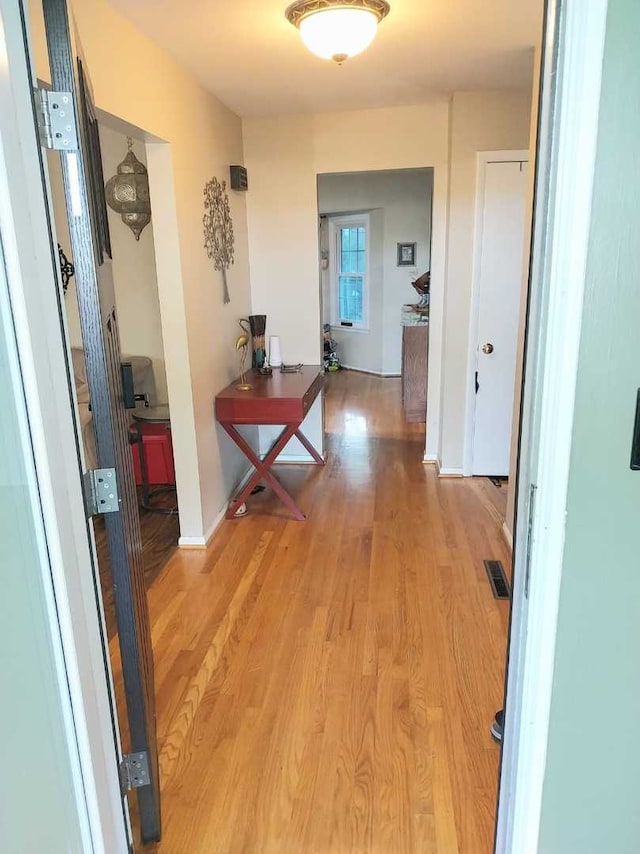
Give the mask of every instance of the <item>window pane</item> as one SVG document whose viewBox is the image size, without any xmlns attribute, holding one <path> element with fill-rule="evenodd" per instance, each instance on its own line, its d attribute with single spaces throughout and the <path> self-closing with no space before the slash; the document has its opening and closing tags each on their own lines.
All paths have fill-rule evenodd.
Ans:
<svg viewBox="0 0 640 854">
<path fill-rule="evenodd" d="M 361 322 L 364 320 L 363 313 L 363 277 L 349 276 L 339 276 L 339 301 L 340 321 Z"/>
<path fill-rule="evenodd" d="M 359 272 L 363 273 L 366 272 L 365 263 L 365 259 L 366 253 L 363 251 L 358 251 L 357 253 L 353 253 L 357 256 L 357 263 L 355 272 Z"/>
<path fill-rule="evenodd" d="M 366 248 L 366 235 L 365 228 L 362 227 L 357 229 L 357 246 L 358 250 L 364 251 Z"/>
</svg>

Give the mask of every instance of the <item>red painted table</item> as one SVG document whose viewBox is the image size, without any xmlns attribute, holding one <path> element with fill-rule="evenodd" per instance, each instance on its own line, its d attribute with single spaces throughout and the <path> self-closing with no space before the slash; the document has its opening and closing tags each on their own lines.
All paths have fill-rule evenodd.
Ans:
<svg viewBox="0 0 640 854">
<path fill-rule="evenodd" d="M 297 373 L 282 373 L 275 368 L 271 377 L 249 373 L 246 378 L 254 387 L 249 391 L 238 391 L 238 379 L 215 397 L 215 412 L 217 420 L 253 465 L 255 470 L 251 478 L 230 503 L 227 512 L 227 518 L 232 518 L 257 484 L 263 480 L 271 486 L 296 519 L 304 520 L 305 516 L 271 471 L 272 465 L 292 437 L 296 436 L 318 465 L 325 462 L 300 430 L 301 425 L 313 403 L 322 390 L 324 380 L 319 366 L 304 366 Z M 235 427 L 240 425 L 284 425 L 283 429 L 262 461 Z"/>
</svg>

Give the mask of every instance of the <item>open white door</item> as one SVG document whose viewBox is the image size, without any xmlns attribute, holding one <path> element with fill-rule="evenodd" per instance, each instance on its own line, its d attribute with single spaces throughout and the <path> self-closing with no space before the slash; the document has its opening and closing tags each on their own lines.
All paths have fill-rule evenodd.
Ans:
<svg viewBox="0 0 640 854">
<path fill-rule="evenodd" d="M 527 163 L 520 152 L 504 152 L 499 158 L 480 155 L 478 165 L 478 195 L 476 235 L 476 317 L 474 385 L 475 389 L 475 409 L 473 421 L 472 475 L 507 476 L 509 471 L 519 319 L 522 287 L 522 267 L 527 189 Z"/>
</svg>

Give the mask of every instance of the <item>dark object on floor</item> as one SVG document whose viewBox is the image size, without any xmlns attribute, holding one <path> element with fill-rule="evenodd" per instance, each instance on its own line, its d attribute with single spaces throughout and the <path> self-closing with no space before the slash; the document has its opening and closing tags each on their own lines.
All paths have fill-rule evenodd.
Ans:
<svg viewBox="0 0 640 854">
<path fill-rule="evenodd" d="M 257 484 L 253 489 L 250 494 L 253 495 L 258 494 L 264 491 L 265 490 L 265 486 L 261 484 Z"/>
<path fill-rule="evenodd" d="M 495 487 L 500 488 L 508 483 L 508 477 L 496 476 L 494 477 L 489 477 L 489 479 Z"/>
<path fill-rule="evenodd" d="M 332 337 L 330 324 L 323 324 L 323 346 L 324 350 L 323 363 L 324 370 L 332 372 L 338 371 L 341 367 L 337 351 L 337 343 Z"/>
<path fill-rule="evenodd" d="M 485 560 L 484 563 L 492 590 L 495 599 L 510 599 L 510 589 L 501 560 Z"/>
<path fill-rule="evenodd" d="M 501 743 L 503 739 L 504 725 L 504 710 L 502 709 L 496 712 L 495 716 L 490 728 L 490 733 L 494 740 Z"/>
</svg>

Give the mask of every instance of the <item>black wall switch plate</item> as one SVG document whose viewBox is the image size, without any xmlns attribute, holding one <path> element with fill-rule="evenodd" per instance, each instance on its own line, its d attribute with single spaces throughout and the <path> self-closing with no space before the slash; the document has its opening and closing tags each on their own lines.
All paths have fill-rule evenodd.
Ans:
<svg viewBox="0 0 640 854">
<path fill-rule="evenodd" d="M 640 470 L 640 389 L 638 389 L 634 429 L 632 443 L 631 459 L 630 468 L 633 470 Z"/>
</svg>

